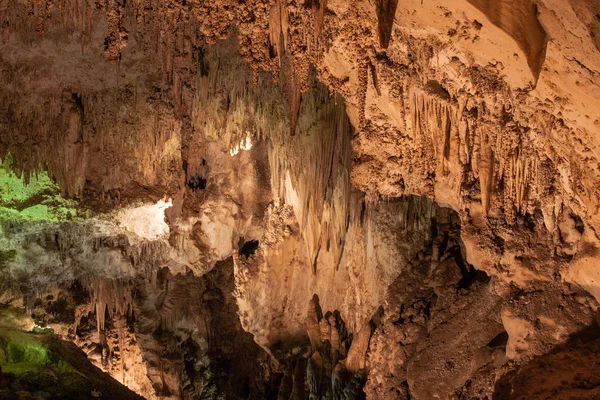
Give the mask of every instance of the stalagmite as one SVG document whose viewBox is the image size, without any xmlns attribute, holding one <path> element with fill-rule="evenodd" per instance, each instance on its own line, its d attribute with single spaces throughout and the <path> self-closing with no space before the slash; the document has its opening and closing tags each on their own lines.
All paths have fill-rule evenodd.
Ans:
<svg viewBox="0 0 600 400">
<path fill-rule="evenodd" d="M 323 361 L 319 352 L 317 350 L 310 358 L 307 364 L 307 377 L 309 392 L 309 400 L 316 400 L 321 398 L 321 394 L 320 392 L 321 386 L 321 382 L 323 371 Z"/>
<path fill-rule="evenodd" d="M 294 370 L 293 379 L 293 384 L 292 393 L 290 399 L 293 400 L 303 400 L 305 397 L 305 375 L 306 365 L 303 359 L 299 359 L 296 363 Z"/>
<path fill-rule="evenodd" d="M 306 325 L 311 345 L 314 351 L 317 351 L 320 347 L 322 342 L 321 339 L 321 334 L 319 326 L 319 317 L 317 307 L 315 300 L 311 299 L 309 303 L 306 320 Z"/>
<path fill-rule="evenodd" d="M 358 332 L 356 338 L 354 338 L 345 361 L 345 368 L 351 373 L 363 372 L 367 366 L 366 363 L 366 356 L 370 338 L 371 338 L 372 332 L 371 322 L 369 321 L 364 324 Z"/>
</svg>

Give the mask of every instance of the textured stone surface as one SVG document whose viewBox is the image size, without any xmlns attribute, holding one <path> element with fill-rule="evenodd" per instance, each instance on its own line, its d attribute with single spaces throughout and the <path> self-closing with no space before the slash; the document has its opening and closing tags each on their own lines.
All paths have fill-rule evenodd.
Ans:
<svg viewBox="0 0 600 400">
<path fill-rule="evenodd" d="M 541 375 L 556 376 L 583 349 L 571 337 L 594 324 L 600 293 L 598 270 L 600 97 L 600 6 L 594 1 L 531 0 L 284 1 L 66 0 L 0 0 L 0 158 L 11 154 L 10 169 L 27 180 L 38 171 L 47 171 L 67 199 L 76 199 L 77 219 L 64 221 L 28 222 L 14 214 L 47 201 L 49 193 L 2 206 L 13 207 L 13 217 L 3 218 L 1 235 L 2 301 L 14 303 L 20 299 L 57 332 L 85 349 L 90 359 L 143 396 L 211 396 L 319 398 L 351 398 L 363 388 L 368 398 L 542 398 L 548 391 L 594 399 L 596 384 L 584 373 L 566 375 L 560 387 L 524 383 L 542 359 Z M 309 312 L 314 294 L 335 319 Z"/>
</svg>

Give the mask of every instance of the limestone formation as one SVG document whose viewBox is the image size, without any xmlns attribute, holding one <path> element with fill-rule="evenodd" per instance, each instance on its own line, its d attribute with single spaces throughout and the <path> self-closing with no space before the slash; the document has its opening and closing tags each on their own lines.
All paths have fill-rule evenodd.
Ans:
<svg viewBox="0 0 600 400">
<path fill-rule="evenodd" d="M 59 363 L 48 351 L 64 351 L 61 359 L 74 360 L 63 345 L 10 346 L 14 339 L 27 344 L 30 330 L 72 343 L 86 354 L 84 380 L 112 378 L 147 399 L 487 399 L 597 398 L 599 384 L 593 372 L 600 359 L 597 343 L 600 290 L 600 94 L 600 3 L 595 0 L 288 0 L 188 0 L 0 0 L 0 304 L 0 396 L 49 397 L 30 377 L 53 383 Z M 85 393 L 56 384 L 55 395 L 106 397 L 100 388 L 84 382 Z M 20 363 L 41 347 L 49 369 Z M 109 393 L 132 393 L 107 379 Z"/>
</svg>

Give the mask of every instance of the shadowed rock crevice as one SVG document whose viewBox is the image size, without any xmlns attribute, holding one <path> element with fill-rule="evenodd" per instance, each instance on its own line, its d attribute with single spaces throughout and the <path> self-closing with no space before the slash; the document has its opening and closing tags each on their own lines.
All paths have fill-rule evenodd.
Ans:
<svg viewBox="0 0 600 400">
<path fill-rule="evenodd" d="M 392 35 L 393 24 L 397 6 L 399 0 L 378 0 L 376 4 L 378 22 L 379 44 L 382 49 L 387 49 Z"/>
<path fill-rule="evenodd" d="M 536 3 L 531 0 L 467 0 L 473 5 L 483 12 L 490 21 L 510 35 L 519 45 L 527 57 L 527 61 L 536 82 L 537 82 L 546 56 L 547 34 L 538 19 L 538 11 Z"/>
<path fill-rule="evenodd" d="M 242 255 L 248 258 L 249 257 L 255 253 L 259 247 L 259 241 L 257 240 L 252 240 L 250 241 L 244 242 L 243 246 L 241 247 L 239 251 L 240 255 Z"/>
<path fill-rule="evenodd" d="M 18 325 L 27 318 L 14 309 L 3 307 L 0 311 L 2 317 L 0 329 L 0 398 L 5 399 L 36 398 L 50 398 L 70 400 L 83 399 L 95 399 L 101 397 L 129 400 L 140 400 L 144 398 L 124 386 L 108 374 L 92 364 L 81 349 L 71 342 L 62 340 L 50 333 L 27 333 L 20 330 Z"/>
<path fill-rule="evenodd" d="M 600 327 L 596 324 L 591 327 L 574 335 L 565 343 L 559 346 L 543 356 L 537 357 L 514 370 L 507 373 L 498 380 L 492 400 L 559 398 L 573 398 L 592 399 L 600 396 L 600 380 L 595 372 L 596 368 L 600 365 Z"/>
</svg>

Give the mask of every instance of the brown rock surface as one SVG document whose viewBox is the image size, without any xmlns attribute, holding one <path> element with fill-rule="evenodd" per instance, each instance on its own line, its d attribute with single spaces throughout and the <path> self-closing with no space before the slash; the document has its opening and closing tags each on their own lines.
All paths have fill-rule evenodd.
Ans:
<svg viewBox="0 0 600 400">
<path fill-rule="evenodd" d="M 0 266 L 3 303 L 21 299 L 35 318 L 84 349 L 91 361 L 139 394 L 149 398 L 349 398 L 404 399 L 544 398 L 557 393 L 564 397 L 595 398 L 598 385 L 589 371 L 596 362 L 594 340 L 574 341 L 580 331 L 593 331 L 600 295 L 598 255 L 600 224 L 600 5 L 594 1 L 376 0 L 267 1 L 91 0 L 0 0 L 0 157 L 13 159 L 10 168 L 27 179 L 44 169 L 89 217 L 67 222 L 19 222 L 0 215 Z M 0 203 L 19 212 L 43 201 L 34 197 L 19 205 Z M 573 367 L 578 356 L 590 364 Z M 8 198 L 12 188 L 4 186 L 0 194 Z M 560 385 L 544 383 L 560 376 Z"/>
</svg>

